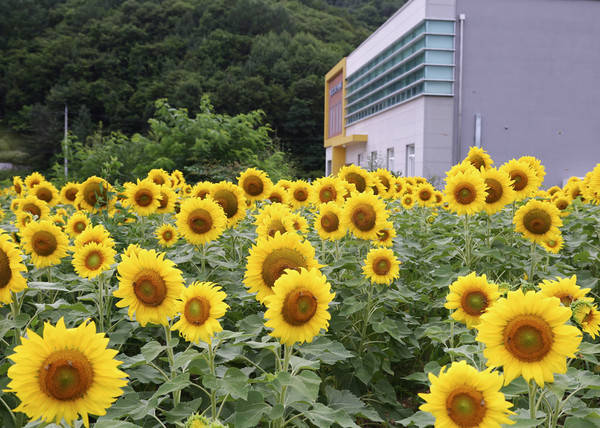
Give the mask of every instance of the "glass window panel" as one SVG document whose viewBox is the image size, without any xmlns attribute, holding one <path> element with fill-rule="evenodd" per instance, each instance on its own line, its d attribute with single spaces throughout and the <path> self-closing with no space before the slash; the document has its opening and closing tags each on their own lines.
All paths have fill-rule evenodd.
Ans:
<svg viewBox="0 0 600 428">
<path fill-rule="evenodd" d="M 453 52 L 435 51 L 426 51 L 425 58 L 425 63 L 436 64 L 443 64 L 454 65 L 454 57 Z"/>
<path fill-rule="evenodd" d="M 426 26 L 427 24 L 427 32 L 436 33 L 443 33 L 454 34 L 454 22 L 450 21 L 427 21 Z"/>
<path fill-rule="evenodd" d="M 426 35 L 426 45 L 428 48 L 445 49 L 454 49 L 454 37 L 452 36 Z"/>
<path fill-rule="evenodd" d="M 433 94 L 452 94 L 452 82 L 436 82 L 427 81 L 425 84 L 425 92 Z"/>
<path fill-rule="evenodd" d="M 433 66 L 429 65 L 425 67 L 425 77 L 433 79 L 453 79 L 453 68 L 444 66 Z"/>
</svg>

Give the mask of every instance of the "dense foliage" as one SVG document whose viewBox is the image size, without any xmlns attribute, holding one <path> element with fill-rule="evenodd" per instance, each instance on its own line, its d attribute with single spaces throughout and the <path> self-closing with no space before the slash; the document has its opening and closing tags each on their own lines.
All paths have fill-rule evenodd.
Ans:
<svg viewBox="0 0 600 428">
<path fill-rule="evenodd" d="M 0 5 L 0 116 L 3 124 L 27 137 L 23 146 L 34 169 L 45 170 L 50 167 L 52 156 L 60 151 L 65 104 L 69 106 L 70 128 L 80 141 L 95 133 L 100 123 L 104 132 L 121 132 L 126 135 L 147 132 L 147 120 L 153 115 L 155 100 L 166 97 L 173 106 L 188 109 L 191 115 L 201 111 L 201 96 L 208 94 L 217 112 L 232 115 L 262 109 L 274 133 L 298 160 L 302 176 L 320 175 L 323 165 L 322 137 L 323 123 L 323 77 L 328 70 L 366 38 L 370 32 L 402 4 L 402 0 L 351 2 L 240 0 L 169 0 L 111 0 L 5 0 Z"/>
</svg>

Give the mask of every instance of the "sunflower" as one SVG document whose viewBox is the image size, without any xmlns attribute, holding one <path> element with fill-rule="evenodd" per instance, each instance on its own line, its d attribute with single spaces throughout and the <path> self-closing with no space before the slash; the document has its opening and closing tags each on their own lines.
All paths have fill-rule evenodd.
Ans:
<svg viewBox="0 0 600 428">
<path fill-rule="evenodd" d="M 414 207 L 416 203 L 416 199 L 414 195 L 410 193 L 405 193 L 401 198 L 401 203 L 404 209 L 408 210 L 413 208 Z"/>
<path fill-rule="evenodd" d="M 542 165 L 540 160 L 533 156 L 523 156 L 518 159 L 518 161 L 528 164 L 534 171 L 538 179 L 539 184 L 540 186 L 543 182 L 546 174 L 544 165 Z"/>
<path fill-rule="evenodd" d="M 377 239 L 377 235 L 387 221 L 388 213 L 383 202 L 378 196 L 372 194 L 366 193 L 354 193 L 346 202 L 342 211 L 342 223 L 343 227 L 348 229 L 357 238 L 368 240 L 373 240 Z"/>
<path fill-rule="evenodd" d="M 26 197 L 18 200 L 18 210 L 25 212 L 29 212 L 39 220 L 47 219 L 50 214 L 50 208 L 46 202 L 38 198 L 33 195 L 29 195 Z"/>
<path fill-rule="evenodd" d="M 481 322 L 477 327 L 479 331 L 476 339 L 485 344 L 484 355 L 490 368 L 504 366 L 505 384 L 522 375 L 527 382 L 532 379 L 543 388 L 545 382 L 554 382 L 553 373 L 566 373 L 566 358 L 574 357 L 582 338 L 581 333 L 576 327 L 565 324 L 571 316 L 571 309 L 561 306 L 559 298 L 547 297 L 529 290 L 525 295 L 521 289 L 508 292 L 507 298 L 501 298 L 485 313 L 481 317 Z"/>
<path fill-rule="evenodd" d="M 176 312 L 180 314 L 180 318 L 171 328 L 171 330 L 178 330 L 183 337 L 188 341 L 193 343 L 197 343 L 201 340 L 210 344 L 214 334 L 223 331 L 222 327 L 217 319 L 223 317 L 229 307 L 224 301 L 227 296 L 225 292 L 221 291 L 221 287 L 209 282 L 194 282 L 188 287 L 183 289 L 180 299 L 176 303 Z"/>
<path fill-rule="evenodd" d="M 305 235 L 309 232 L 308 223 L 307 219 L 298 212 L 295 212 L 291 214 L 292 223 L 293 225 L 293 229 L 298 233 Z"/>
<path fill-rule="evenodd" d="M 266 198 L 270 191 L 273 184 L 265 172 L 254 168 L 248 168 L 238 176 L 238 185 L 243 189 L 245 196 L 248 201 L 257 201 Z"/>
<path fill-rule="evenodd" d="M 359 166 L 353 164 L 344 166 L 338 171 L 337 177 L 349 183 L 354 184 L 356 191 L 360 193 L 364 192 L 373 185 L 372 178 L 370 174 L 366 170 Z"/>
<path fill-rule="evenodd" d="M 127 183 L 125 186 L 125 198 L 122 205 L 131 207 L 139 216 L 147 216 L 154 213 L 160 205 L 160 199 L 161 195 L 160 190 L 160 186 L 156 184 L 150 179 L 140 180 L 138 178 L 137 183 Z"/>
<path fill-rule="evenodd" d="M 30 222 L 35 221 L 32 214 L 29 212 L 17 212 L 16 217 L 15 215 L 15 220 L 13 223 L 20 233 L 20 231 L 27 226 Z"/>
<path fill-rule="evenodd" d="M 183 188 L 181 187 L 185 185 L 185 179 L 183 173 L 179 170 L 173 170 L 170 176 L 170 179 L 172 183 L 172 188 Z"/>
<path fill-rule="evenodd" d="M 15 192 L 20 197 L 25 189 L 25 185 L 21 177 L 19 176 L 13 176 L 13 188 Z"/>
<path fill-rule="evenodd" d="M 0 303 L 7 304 L 12 303 L 12 298 L 11 293 L 17 293 L 27 288 L 27 282 L 22 273 L 28 271 L 22 261 L 22 254 L 20 250 L 7 233 L 2 232 L 0 235 Z"/>
<path fill-rule="evenodd" d="M 309 270 L 302 268 L 298 271 L 291 270 L 277 280 L 274 285 L 272 295 L 265 297 L 267 309 L 265 313 L 265 326 L 274 330 L 268 333 L 274 337 L 279 338 L 281 343 L 292 346 L 296 343 L 312 342 L 313 338 L 319 333 L 321 329 L 327 330 L 331 316 L 327 310 L 336 293 L 331 293 L 331 286 L 319 270 L 314 268 Z"/>
<path fill-rule="evenodd" d="M 340 218 L 342 209 L 335 201 L 331 201 L 324 204 L 320 204 L 319 209 L 314 219 L 314 228 L 322 240 L 329 240 L 333 241 L 341 239 L 342 237 L 346 235 L 347 230 L 342 226 Z"/>
<path fill-rule="evenodd" d="M 155 234 L 159 244 L 164 247 L 171 247 L 178 241 L 179 235 L 176 227 L 167 223 L 163 223 L 160 227 L 156 229 Z"/>
<path fill-rule="evenodd" d="M 364 262 L 365 264 L 362 269 L 365 276 L 373 283 L 390 285 L 393 280 L 399 277 L 399 267 L 400 263 L 391 249 L 385 248 L 375 248 L 370 250 Z"/>
<path fill-rule="evenodd" d="M 468 329 L 480 324 L 480 316 L 484 313 L 499 299 L 501 294 L 498 290 L 498 286 L 487 281 L 486 275 L 477 276 L 475 272 L 465 276 L 461 276 L 449 286 L 450 292 L 446 297 L 447 302 L 444 306 L 448 309 L 456 309 L 451 315 L 455 320 L 465 323 Z"/>
<path fill-rule="evenodd" d="M 563 239 L 561 234 L 555 235 L 557 236 L 550 237 L 545 240 L 541 242 L 541 246 L 548 252 L 553 254 L 557 254 L 563 247 L 564 243 L 564 239 Z"/>
<path fill-rule="evenodd" d="M 45 181 L 46 181 L 45 177 L 41 174 L 37 172 L 33 172 L 25 178 L 24 184 L 27 189 L 28 190 L 32 189 L 34 186 Z"/>
<path fill-rule="evenodd" d="M 463 173 L 475 171 L 480 171 L 475 168 L 473 164 L 469 162 L 464 161 L 460 163 L 453 166 L 452 166 L 450 170 L 446 172 L 446 176 L 445 180 L 447 181 L 449 178 L 453 177 L 459 173 Z"/>
<path fill-rule="evenodd" d="M 499 169 L 509 174 L 515 194 L 516 200 L 521 200 L 528 197 L 536 191 L 541 183 L 541 182 L 534 169 L 527 162 L 523 162 L 513 159 L 502 165 Z"/>
<path fill-rule="evenodd" d="M 289 196 L 289 201 L 293 208 L 298 209 L 303 206 L 308 206 L 311 199 L 312 186 L 307 182 L 303 180 L 297 180 L 293 181 L 288 192 Z"/>
<path fill-rule="evenodd" d="M 388 220 L 378 232 L 377 239 L 372 241 L 372 244 L 377 247 L 391 247 L 393 244 L 393 240 L 397 234 L 392 222 Z"/>
<path fill-rule="evenodd" d="M 315 180 L 312 185 L 313 189 L 310 195 L 311 199 L 311 204 L 315 206 L 333 201 L 339 205 L 342 206 L 344 202 L 344 195 L 346 191 L 343 183 L 338 177 L 322 177 Z"/>
<path fill-rule="evenodd" d="M 80 248 L 76 248 L 73 257 L 72 264 L 77 274 L 83 278 L 93 278 L 99 275 L 104 271 L 109 269 L 111 265 L 115 263 L 115 258 L 116 252 L 110 247 L 93 242 Z"/>
<path fill-rule="evenodd" d="M 131 257 L 134 255 L 138 255 L 141 248 L 139 244 L 129 244 L 127 248 L 125 249 L 123 254 L 122 259 L 124 255 L 126 257 Z"/>
<path fill-rule="evenodd" d="M 459 215 L 474 214 L 481 211 L 485 208 L 487 187 L 484 179 L 480 172 L 474 169 L 463 172 L 459 172 L 455 175 L 446 179 L 445 196 L 445 202 L 447 202 L 449 210 L 455 212 Z"/>
<path fill-rule="evenodd" d="M 60 228 L 49 221 L 42 220 L 38 222 L 33 221 L 28 224 L 21 232 L 22 245 L 26 253 L 31 255 L 32 261 L 37 268 L 55 265 L 60 263 L 62 258 L 67 255 L 69 241 L 68 237 Z"/>
<path fill-rule="evenodd" d="M 274 204 L 278 203 L 284 205 L 290 205 L 290 197 L 287 189 L 282 186 L 278 184 L 272 187 L 270 192 L 266 199 L 268 199 Z"/>
<path fill-rule="evenodd" d="M 503 376 L 488 369 L 482 372 L 469 365 L 464 361 L 453 362 L 446 372 L 446 366 L 443 366 L 438 377 L 429 372 L 429 379 L 431 383 L 430 392 L 426 394 L 422 393 L 417 394 L 427 402 L 420 406 L 420 410 L 431 413 L 436 419 L 434 426 L 452 428 L 481 427 L 499 428 L 501 424 L 512 424 L 516 422 L 509 420 L 509 415 L 515 415 L 509 409 L 512 405 L 500 391 L 503 383 Z"/>
<path fill-rule="evenodd" d="M 396 199 L 400 198 L 405 194 L 406 190 L 406 188 L 408 185 L 404 177 L 396 177 L 393 184 L 394 188 L 394 192 L 393 194 Z"/>
<path fill-rule="evenodd" d="M 379 195 L 383 198 L 392 198 L 395 193 L 395 178 L 391 172 L 386 169 L 379 168 L 372 172 L 372 176 L 377 177 L 383 187 L 383 189 Z"/>
<path fill-rule="evenodd" d="M 548 189 L 547 190 L 547 191 L 550 196 L 552 196 L 556 193 L 562 191 L 562 189 L 558 186 L 553 186 Z"/>
<path fill-rule="evenodd" d="M 221 182 L 213 184 L 210 189 L 210 196 L 222 207 L 227 219 L 227 223 L 229 227 L 235 226 L 238 222 L 246 216 L 246 201 L 243 190 L 238 186 L 227 181 L 221 181 Z"/>
<path fill-rule="evenodd" d="M 60 198 L 59 192 L 54 185 L 47 181 L 43 181 L 33 186 L 33 188 L 29 190 L 28 194 L 32 195 L 45 202 L 50 206 L 55 206 L 59 202 Z"/>
<path fill-rule="evenodd" d="M 582 289 L 576 284 L 577 278 L 575 274 L 570 278 L 564 278 L 556 277 L 557 281 L 545 280 L 539 284 L 540 292 L 543 296 L 550 297 L 557 297 L 565 307 L 570 307 L 573 302 L 580 300 L 584 300 L 593 302 L 592 298 L 585 296 L 592 289 L 588 288 Z"/>
<path fill-rule="evenodd" d="M 128 314 L 131 318 L 135 313 L 135 319 L 144 327 L 148 322 L 168 326 L 168 317 L 173 318 L 176 312 L 176 300 L 181 294 L 183 287 L 183 279 L 181 271 L 177 269 L 175 264 L 169 260 L 164 258 L 165 254 L 150 250 L 140 249 L 137 253 L 133 253 L 129 256 L 122 256 L 122 260 L 118 267 L 119 288 L 112 294 L 121 300 L 115 304 L 119 307 L 128 307 Z"/>
<path fill-rule="evenodd" d="M 492 168 L 485 170 L 481 169 L 481 174 L 485 182 L 487 188 L 486 193 L 484 209 L 489 216 L 502 210 L 503 207 L 514 201 L 516 196 L 511 184 L 510 176 L 505 171 Z"/>
<path fill-rule="evenodd" d="M 106 209 L 112 212 L 114 205 L 114 198 L 111 194 L 113 191 L 112 186 L 105 180 L 95 176 L 90 177 L 81 184 L 80 190 L 77 194 L 75 202 L 75 206 L 87 211 L 94 212 Z"/>
<path fill-rule="evenodd" d="M 287 179 L 281 179 L 277 181 L 276 185 L 277 185 L 287 190 L 289 190 L 292 184 L 292 181 Z"/>
<path fill-rule="evenodd" d="M 180 233 L 186 241 L 195 245 L 203 245 L 210 241 L 218 239 L 226 228 L 227 222 L 227 218 L 221 206 L 210 197 L 206 197 L 205 199 L 193 198 L 186 199 L 181 205 L 180 211 L 176 216 L 176 225 Z"/>
<path fill-rule="evenodd" d="M 147 179 L 148 179 L 155 183 L 156 185 L 161 186 L 165 185 L 171 187 L 172 182 L 170 174 L 164 170 L 159 168 L 160 169 L 153 169 L 149 171 L 147 175 Z"/>
<path fill-rule="evenodd" d="M 122 363 L 114 359 L 118 351 L 106 348 L 108 341 L 104 333 L 97 333 L 95 322 L 84 322 L 75 328 L 67 329 L 62 317 L 54 328 L 49 322 L 45 323 L 42 337 L 27 328 L 27 337 L 21 337 L 21 343 L 8 358 L 14 362 L 7 374 L 11 380 L 7 391 L 14 392 L 22 403 L 14 411 L 25 412 L 30 419 L 41 419 L 47 423 L 55 422 L 60 425 L 62 418 L 70 425 L 80 416 L 86 428 L 90 426 L 88 414 L 102 415 L 123 392 L 121 388 L 127 384 L 127 374 L 117 368 Z"/>
<path fill-rule="evenodd" d="M 173 189 L 164 185 L 159 187 L 160 196 L 159 197 L 159 205 L 155 212 L 162 214 L 173 213 L 175 210 L 175 204 L 177 199 L 177 195 Z"/>
<path fill-rule="evenodd" d="M 289 232 L 295 232 L 293 219 L 291 211 L 281 204 L 273 204 L 271 205 L 265 205 L 256 216 L 256 220 L 255 223 L 257 226 L 256 232 L 259 237 L 269 236 L 273 237 L 278 232 L 282 234 Z"/>
<path fill-rule="evenodd" d="M 482 167 L 485 170 L 490 169 L 494 162 L 486 151 L 480 147 L 472 146 L 463 162 L 467 162 L 474 166 L 476 170 L 481 170 Z"/>
<path fill-rule="evenodd" d="M 560 230 L 557 228 L 562 226 L 562 222 L 558 208 L 549 203 L 531 199 L 525 205 L 520 207 L 515 213 L 513 221 L 516 231 L 522 233 L 525 238 L 540 244 L 546 240 L 559 234 Z"/>
<path fill-rule="evenodd" d="M 302 269 L 321 268 L 315 257 L 315 251 L 308 240 L 302 242 L 297 234 L 287 233 L 283 234 L 277 233 L 272 237 L 259 237 L 254 246 L 250 249 L 244 279 L 244 284 L 248 289 L 249 293 L 257 293 L 256 297 L 262 304 L 266 296 L 273 294 L 273 288 L 275 281 L 283 275 L 286 270 L 297 270 Z"/>
<path fill-rule="evenodd" d="M 415 191 L 416 201 L 419 205 L 424 206 L 431 206 L 435 205 L 436 201 L 435 196 L 435 188 L 429 183 L 423 183 L 416 186 Z"/>
<path fill-rule="evenodd" d="M 93 242 L 112 248 L 116 245 L 110 234 L 103 225 L 92 226 L 90 225 L 85 229 L 77 236 L 75 238 L 74 244 L 75 248 L 80 248 Z"/>
<path fill-rule="evenodd" d="M 212 183 L 209 181 L 201 181 L 203 182 L 199 182 L 195 185 L 193 187 L 191 191 L 191 196 L 194 197 L 198 198 L 203 199 L 208 195 L 211 193 L 211 189 Z"/>
<path fill-rule="evenodd" d="M 568 209 L 571 204 L 572 200 L 569 196 L 565 195 L 562 191 L 557 192 L 552 196 L 551 203 L 555 206 L 560 210 L 560 217 L 567 217 L 569 213 Z"/>
<path fill-rule="evenodd" d="M 573 180 L 570 179 L 563 189 L 563 193 L 564 193 L 572 200 L 579 198 L 583 201 L 581 202 L 585 201 L 582 190 L 582 181 L 577 177 L 573 177 L 572 176 Z"/>
<path fill-rule="evenodd" d="M 573 312 L 572 319 L 579 328 L 584 332 L 589 333 L 593 340 L 597 334 L 598 336 L 600 329 L 600 313 L 597 309 L 597 306 L 588 301 L 580 300 L 572 304 L 571 308 Z"/>
</svg>

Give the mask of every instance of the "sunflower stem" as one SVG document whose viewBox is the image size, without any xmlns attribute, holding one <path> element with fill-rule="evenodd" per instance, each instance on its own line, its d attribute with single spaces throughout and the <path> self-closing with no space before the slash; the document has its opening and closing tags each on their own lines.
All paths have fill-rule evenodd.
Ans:
<svg viewBox="0 0 600 428">
<path fill-rule="evenodd" d="M 533 277 L 536 264 L 535 261 L 536 249 L 536 245 L 535 241 L 532 241 L 531 244 L 530 261 L 531 261 L 530 265 L 530 269 L 528 281 L 532 282 L 533 284 Z"/>
<path fill-rule="evenodd" d="M 166 346 L 167 357 L 168 357 L 171 379 L 174 379 L 176 375 L 176 371 L 174 368 L 174 357 L 173 346 L 171 346 L 172 340 L 172 335 L 170 330 L 171 324 L 164 326 Z M 179 403 L 181 394 L 181 390 L 173 391 L 173 407 L 176 407 Z"/>
<path fill-rule="evenodd" d="M 528 383 L 529 395 L 529 407 L 530 419 L 536 419 L 536 408 L 535 403 L 536 389 L 536 385 L 534 380 L 532 378 L 531 383 Z"/>
<path fill-rule="evenodd" d="M 470 234 L 469 218 L 469 214 L 465 214 L 463 219 L 465 236 L 465 247 L 464 251 L 465 255 L 465 263 L 468 269 L 471 270 L 472 256 L 472 242 Z"/>
<path fill-rule="evenodd" d="M 208 345 L 208 361 L 210 372 L 213 377 L 216 377 L 215 364 L 215 354 L 213 346 L 212 341 Z M 214 421 L 216 421 L 218 416 L 217 415 L 216 391 L 214 388 L 210 388 L 211 412 L 211 416 Z"/>
<path fill-rule="evenodd" d="M 368 324 L 372 311 L 371 312 L 373 300 L 372 297 L 374 287 L 374 283 L 372 281 L 368 287 L 367 296 L 367 304 L 365 308 L 365 314 L 363 318 L 361 329 L 360 341 L 358 347 L 358 355 L 360 358 L 363 354 L 364 349 L 363 348 L 367 333 Z"/>
<path fill-rule="evenodd" d="M 98 275 L 98 317 L 100 329 L 101 332 L 105 332 L 104 307 L 104 285 L 103 274 Z"/>
<path fill-rule="evenodd" d="M 16 428 L 17 427 L 19 428 L 23 425 L 18 423 L 17 424 L 17 420 L 13 411 L 7 403 L 1 398 L 0 397 L 0 401 L 6 408 L 8 410 L 11 417 Z"/>
<path fill-rule="evenodd" d="M 335 261 L 337 262 L 340 258 L 340 252 L 339 243 L 339 239 L 337 239 L 334 241 L 335 245 Z"/>
<path fill-rule="evenodd" d="M 275 419 L 274 427 L 279 428 L 283 427 L 285 424 L 285 404 L 287 389 L 287 385 L 282 385 L 278 398 L 277 403 L 281 405 L 284 409 L 284 414 L 276 420 Z M 284 345 L 283 360 L 282 364 L 280 361 L 281 366 L 280 371 L 283 372 L 289 372 L 289 364 L 293 351 L 293 345 Z"/>
</svg>

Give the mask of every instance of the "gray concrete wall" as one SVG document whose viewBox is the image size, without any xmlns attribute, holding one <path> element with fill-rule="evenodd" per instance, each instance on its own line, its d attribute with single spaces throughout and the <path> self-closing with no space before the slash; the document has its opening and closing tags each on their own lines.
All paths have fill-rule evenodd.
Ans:
<svg viewBox="0 0 600 428">
<path fill-rule="evenodd" d="M 481 142 L 483 148 L 489 152 L 497 166 L 511 159 L 526 155 L 538 156 L 547 171 L 545 186 L 560 185 L 563 179 L 572 176 L 582 176 L 600 161 L 600 0 L 457 0 L 457 15 L 464 12 L 463 88 L 455 88 L 455 94 L 461 93 L 463 102 L 462 133 L 459 156 L 463 159 L 474 142 L 475 114 L 481 114 L 482 122 Z"/>
</svg>

